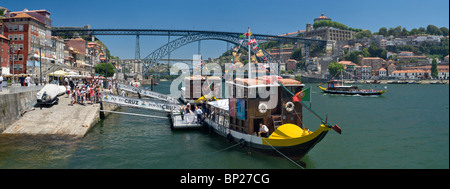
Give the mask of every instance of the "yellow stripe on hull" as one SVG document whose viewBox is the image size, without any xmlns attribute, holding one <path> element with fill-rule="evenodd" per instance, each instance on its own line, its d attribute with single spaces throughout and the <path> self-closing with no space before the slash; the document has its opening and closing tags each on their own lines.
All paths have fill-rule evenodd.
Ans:
<svg viewBox="0 0 450 189">
<path fill-rule="evenodd" d="M 319 135 L 325 131 L 329 131 L 331 129 L 330 128 L 322 124 L 319 129 L 318 128 L 315 132 L 307 131 L 306 131 L 302 129 L 298 126 L 293 124 L 283 124 L 267 138 L 262 141 L 263 145 L 282 146 L 293 146 L 308 142 L 309 141 L 314 139 L 319 136 Z"/>
</svg>

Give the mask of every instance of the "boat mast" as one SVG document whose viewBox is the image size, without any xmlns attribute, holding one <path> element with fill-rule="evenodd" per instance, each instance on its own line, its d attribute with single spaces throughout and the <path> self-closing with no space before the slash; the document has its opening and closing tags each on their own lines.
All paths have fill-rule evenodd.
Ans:
<svg viewBox="0 0 450 189">
<path fill-rule="evenodd" d="M 248 34 L 248 65 L 249 67 L 248 78 L 251 78 L 251 51 L 250 36 L 250 27 L 248 27 L 247 36 Z"/>
</svg>

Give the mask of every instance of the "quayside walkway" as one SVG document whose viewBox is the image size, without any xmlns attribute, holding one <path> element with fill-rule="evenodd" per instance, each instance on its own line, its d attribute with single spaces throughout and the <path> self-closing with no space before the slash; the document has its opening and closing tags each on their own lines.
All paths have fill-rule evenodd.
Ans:
<svg viewBox="0 0 450 189">
<path fill-rule="evenodd" d="M 59 103 L 51 107 L 43 107 L 42 109 L 36 108 L 33 110 L 27 112 L 18 120 L 6 129 L 2 134 L 49 135 L 63 135 L 79 137 L 85 136 L 89 129 L 97 123 L 99 119 L 100 104 L 88 104 L 82 105 L 76 104 L 70 107 L 70 98 L 65 95 L 59 97 Z"/>
</svg>

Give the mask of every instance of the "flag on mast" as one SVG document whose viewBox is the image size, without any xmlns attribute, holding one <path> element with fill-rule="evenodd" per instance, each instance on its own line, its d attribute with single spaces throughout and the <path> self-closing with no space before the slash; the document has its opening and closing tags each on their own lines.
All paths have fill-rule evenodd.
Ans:
<svg viewBox="0 0 450 189">
<path fill-rule="evenodd" d="M 250 45 L 256 43 L 256 40 L 255 39 L 251 39 L 248 43 L 247 45 Z"/>
<path fill-rule="evenodd" d="M 293 96 L 293 102 L 308 101 L 310 101 L 311 95 L 310 88 L 306 88 L 308 89 L 305 89 L 297 93 Z"/>
</svg>

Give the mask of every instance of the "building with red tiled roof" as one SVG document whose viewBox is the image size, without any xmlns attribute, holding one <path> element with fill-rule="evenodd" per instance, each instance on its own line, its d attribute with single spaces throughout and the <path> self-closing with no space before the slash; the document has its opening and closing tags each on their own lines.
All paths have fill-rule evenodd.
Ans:
<svg viewBox="0 0 450 189">
<path fill-rule="evenodd" d="M 379 73 L 378 70 L 383 67 L 383 63 L 386 61 L 384 59 L 377 57 L 364 57 L 361 61 L 361 65 L 364 66 L 370 66 L 373 72 L 372 75 L 377 76 L 378 76 Z"/>
<path fill-rule="evenodd" d="M 8 38 L 14 50 L 15 54 L 13 55 L 14 59 L 14 74 L 31 73 L 35 72 L 34 61 L 39 61 L 39 48 L 42 48 L 41 54 L 43 63 L 50 63 L 53 59 L 52 54 L 51 25 L 50 12 L 43 10 L 35 10 L 31 11 L 24 9 L 23 11 L 11 12 L 0 20 L 4 23 L 2 28 L 4 36 Z M 30 68 L 26 67 L 29 62 Z M 11 69 L 12 74 L 13 69 Z"/>
</svg>

